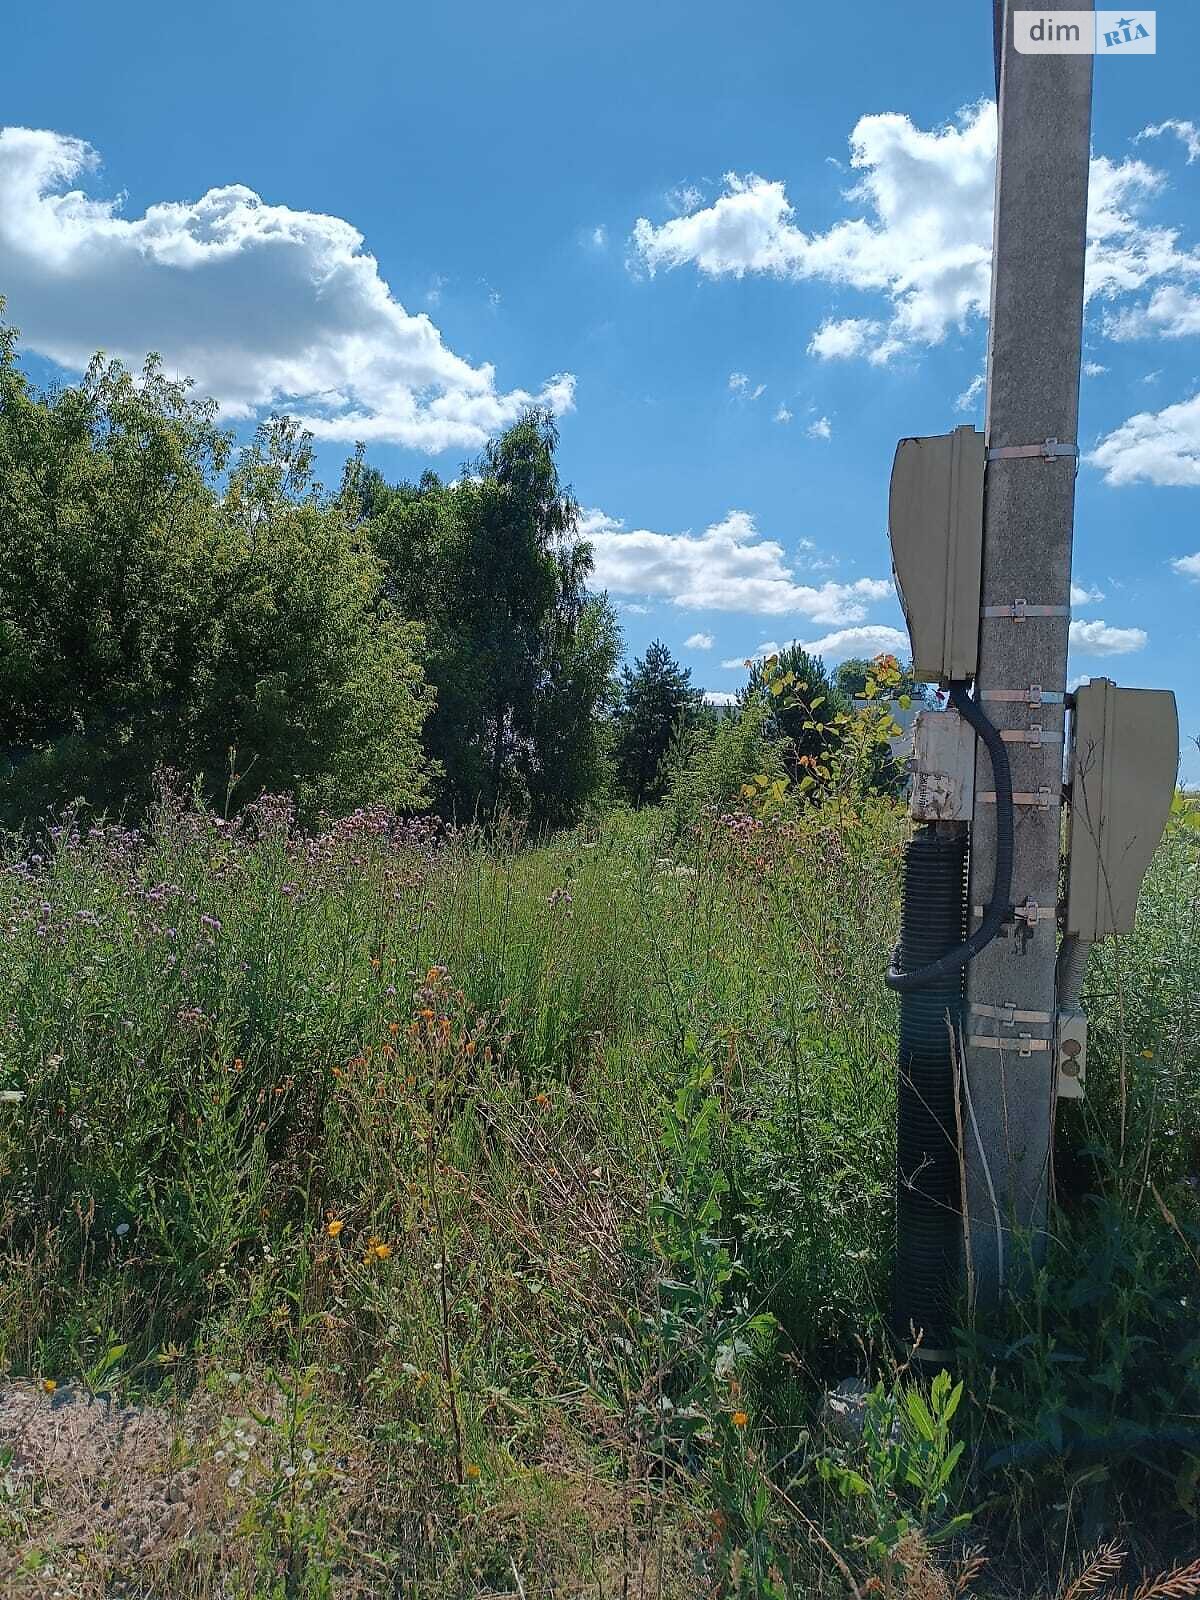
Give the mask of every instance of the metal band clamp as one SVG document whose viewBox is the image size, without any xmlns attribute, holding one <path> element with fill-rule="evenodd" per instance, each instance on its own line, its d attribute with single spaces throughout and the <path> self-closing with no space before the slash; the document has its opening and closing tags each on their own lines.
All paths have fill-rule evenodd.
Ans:
<svg viewBox="0 0 1200 1600">
<path fill-rule="evenodd" d="M 1056 908 L 1048 906 L 1038 906 L 1036 902 L 1028 901 L 1023 905 L 1015 907 L 1010 911 L 1010 920 L 1018 920 L 1026 922 L 1031 928 L 1038 923 L 1055 921 L 1057 915 Z M 974 918 L 982 919 L 985 914 L 986 907 L 981 906 L 972 906 L 971 911 Z"/>
<path fill-rule="evenodd" d="M 1035 748 L 1048 744 L 1062 743 L 1063 733 L 1046 733 L 1042 725 L 1034 723 L 1027 729 L 1005 729 L 1000 731 L 1000 736 L 1003 741 L 1011 743 L 1023 743 Z"/>
<path fill-rule="evenodd" d="M 1041 809 L 1049 809 L 1052 803 L 1053 790 L 1048 786 L 1042 786 L 1035 792 L 1016 792 L 1011 796 L 1014 806 L 1026 806 Z M 996 803 L 996 791 L 976 791 L 976 800 L 981 803 Z"/>
<path fill-rule="evenodd" d="M 1037 444 L 1016 445 L 989 448 L 986 452 L 986 460 L 1015 459 L 1026 459 L 1035 458 L 1047 461 L 1069 457 L 1078 462 L 1080 448 L 1074 443 L 1061 442 L 1056 438 L 1048 438 Z"/>
<path fill-rule="evenodd" d="M 1032 684 L 1026 689 L 986 689 L 979 691 L 979 698 L 998 702 L 1021 703 L 1034 707 L 1043 704 L 1062 704 L 1065 696 L 1062 692 L 1044 691 L 1040 685 Z"/>
<path fill-rule="evenodd" d="M 980 614 L 984 619 L 1005 619 L 1017 622 L 1023 622 L 1030 618 L 1070 617 L 1070 606 L 1030 605 L 1025 598 L 1018 598 L 1009 605 L 982 606 Z"/>
<path fill-rule="evenodd" d="M 1012 1025 L 1018 1022 L 1044 1024 L 1049 1025 L 1053 1019 L 1049 1013 L 1038 1011 L 1016 1009 L 1015 1003 L 1011 1002 L 1001 1006 L 993 1006 L 977 1003 L 971 1003 L 968 1008 L 972 1013 L 995 1019 L 1006 1025 Z"/>
<path fill-rule="evenodd" d="M 968 1037 L 968 1044 L 973 1047 L 1003 1050 L 1016 1049 L 1018 1054 L 1023 1057 L 1036 1052 L 1048 1052 L 1051 1047 L 1051 1040 L 1036 1038 L 1024 1033 L 1013 1037 L 986 1035 L 972 1035 Z"/>
</svg>

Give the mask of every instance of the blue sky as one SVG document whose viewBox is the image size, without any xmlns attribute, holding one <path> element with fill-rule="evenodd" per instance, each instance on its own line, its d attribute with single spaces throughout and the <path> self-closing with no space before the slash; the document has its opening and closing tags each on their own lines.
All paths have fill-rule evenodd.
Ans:
<svg viewBox="0 0 1200 1600">
<path fill-rule="evenodd" d="M 560 411 L 563 471 L 577 492 L 632 655 L 662 636 L 709 691 L 730 693 L 745 679 L 739 661 L 769 641 L 820 641 L 831 659 L 894 644 L 901 618 L 889 582 L 885 495 L 896 438 L 981 421 L 994 125 L 989 4 L 984 0 L 845 6 L 654 4 L 297 4 L 19 7 L 6 21 L 5 132 L 0 138 L 0 285 L 37 373 L 76 368 L 96 346 L 135 360 L 151 347 L 218 397 L 239 429 L 273 408 L 308 418 L 328 482 L 357 437 L 388 476 L 415 476 L 429 463 L 448 476 L 532 396 Z M 1200 58 L 1200 10 L 1178 0 L 1158 10 L 1159 55 L 1096 63 L 1092 224 L 1075 565 L 1079 593 L 1070 673 L 1177 690 L 1183 734 L 1200 733 L 1195 666 L 1200 618 L 1200 116 L 1193 64 Z"/>
</svg>

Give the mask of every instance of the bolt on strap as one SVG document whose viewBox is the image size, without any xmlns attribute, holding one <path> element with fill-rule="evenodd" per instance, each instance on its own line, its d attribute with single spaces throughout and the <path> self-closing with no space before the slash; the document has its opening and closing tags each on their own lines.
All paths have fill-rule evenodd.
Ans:
<svg viewBox="0 0 1200 1600">
<path fill-rule="evenodd" d="M 1077 466 L 1079 455 L 1079 448 L 1077 444 L 1060 441 L 1056 438 L 1050 437 L 1039 443 L 988 448 L 986 452 L 986 460 L 1023 459 L 1041 459 L 1047 461 L 1062 458 L 1073 458 Z"/>
<path fill-rule="evenodd" d="M 1048 1052 L 1051 1048 L 1051 1041 L 1047 1039 L 1035 1038 L 1023 1033 L 1011 1038 L 997 1035 L 970 1035 L 967 1042 L 972 1047 L 1002 1050 L 1015 1050 L 1022 1058 L 1036 1052 Z"/>
<path fill-rule="evenodd" d="M 1049 1025 L 1053 1019 L 1049 1013 L 1035 1010 L 1024 1010 L 1016 1008 L 1015 1003 L 1010 1002 L 1002 1006 L 993 1006 L 971 1002 L 968 1009 L 974 1014 L 995 1019 L 1006 1025 L 1012 1025 L 1019 1022 Z"/>
<path fill-rule="evenodd" d="M 1062 742 L 1063 736 L 1061 732 L 1045 732 L 1041 724 L 1032 724 L 1026 729 L 1005 729 L 1000 731 L 1000 736 L 1003 741 L 1011 743 L 1024 743 L 1036 748 L 1046 744 L 1057 744 Z"/>
<path fill-rule="evenodd" d="M 1032 901 L 1010 909 L 1008 921 L 1021 920 L 1032 926 L 1040 922 L 1052 921 L 1057 917 L 1056 908 L 1049 906 L 1039 906 Z M 972 917 L 982 919 L 987 909 L 983 906 L 972 906 L 971 911 Z"/>
<path fill-rule="evenodd" d="M 985 619 L 1002 619 L 1022 622 L 1031 618 L 1070 617 L 1070 606 L 1031 605 L 1022 597 L 1009 604 L 993 605 L 981 607 L 980 616 Z"/>
<path fill-rule="evenodd" d="M 1023 703 L 1032 706 L 1043 704 L 1059 704 L 1064 702 L 1064 692 L 1046 691 L 1038 684 L 1031 684 L 1027 689 L 985 689 L 978 691 L 979 698 L 998 702 Z"/>
<path fill-rule="evenodd" d="M 1048 786 L 1040 786 L 1036 792 L 1013 792 L 1012 803 L 1016 806 L 1035 807 L 1039 809 L 1049 809 L 1052 803 L 1053 790 Z M 994 790 L 976 791 L 976 801 L 982 803 L 996 803 L 996 794 Z"/>
</svg>

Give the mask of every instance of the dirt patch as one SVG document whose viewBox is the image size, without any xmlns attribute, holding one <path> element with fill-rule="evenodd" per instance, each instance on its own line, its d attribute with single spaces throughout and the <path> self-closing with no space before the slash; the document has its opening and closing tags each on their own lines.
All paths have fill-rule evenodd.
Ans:
<svg viewBox="0 0 1200 1600">
<path fill-rule="evenodd" d="M 12 1453 L 7 1470 L 8 1512 L 0 1556 L 0 1577 L 8 1594 L 25 1596 L 86 1593 L 112 1569 L 155 1562 L 193 1532 L 202 1515 L 201 1472 L 179 1461 L 180 1433 L 171 1415 L 161 1408 L 124 1406 L 69 1385 L 48 1395 L 32 1385 L 0 1387 L 0 1449 Z"/>
</svg>

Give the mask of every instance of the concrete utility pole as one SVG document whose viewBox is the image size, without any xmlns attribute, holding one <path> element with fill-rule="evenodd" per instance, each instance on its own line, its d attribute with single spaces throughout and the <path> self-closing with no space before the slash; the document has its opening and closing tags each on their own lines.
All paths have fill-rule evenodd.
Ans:
<svg viewBox="0 0 1200 1600">
<path fill-rule="evenodd" d="M 989 457 L 986 476 L 979 664 L 976 685 L 984 712 L 1005 733 L 1016 800 L 1012 897 L 1019 915 L 967 968 L 966 1071 L 978 1137 L 967 1118 L 964 1133 L 972 1263 L 979 1303 L 991 1302 L 1022 1270 L 1014 1232 L 1033 1232 L 1035 1253 L 1044 1242 L 1055 1093 L 1054 1016 L 1062 761 L 1076 454 L 1015 451 L 1013 447 L 1076 446 L 1093 61 L 1091 54 L 1021 54 L 1013 47 L 1011 0 L 1004 13 L 986 428 Z M 980 908 L 991 894 L 997 821 L 990 762 L 980 745 L 971 838 L 970 907 Z"/>
</svg>

